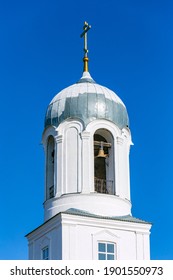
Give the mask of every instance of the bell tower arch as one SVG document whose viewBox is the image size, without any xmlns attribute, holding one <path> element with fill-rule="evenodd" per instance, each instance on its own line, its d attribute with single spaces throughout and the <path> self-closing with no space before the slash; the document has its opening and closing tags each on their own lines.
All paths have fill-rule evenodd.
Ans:
<svg viewBox="0 0 173 280">
<path fill-rule="evenodd" d="M 51 135 L 50 135 L 47 140 L 46 159 L 46 200 L 54 197 L 55 193 L 55 188 L 54 175 L 54 171 L 55 153 L 55 144 L 54 137 Z"/>
<path fill-rule="evenodd" d="M 98 129 L 94 134 L 94 181 L 95 191 L 100 193 L 111 194 L 115 194 L 115 172 L 114 151 L 113 153 L 114 145 L 114 140 L 111 133 L 107 130 L 103 129 Z"/>
</svg>

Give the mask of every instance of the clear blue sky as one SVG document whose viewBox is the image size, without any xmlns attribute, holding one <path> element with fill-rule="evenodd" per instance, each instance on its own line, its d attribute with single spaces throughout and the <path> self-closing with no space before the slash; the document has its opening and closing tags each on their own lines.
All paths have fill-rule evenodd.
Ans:
<svg viewBox="0 0 173 280">
<path fill-rule="evenodd" d="M 83 41 L 80 37 L 84 21 L 88 21 L 93 27 L 89 32 L 89 43 L 90 73 L 97 82 L 115 91 L 125 103 L 129 114 L 132 137 L 134 144 L 130 153 L 132 213 L 136 217 L 153 222 L 151 237 L 151 259 L 173 259 L 173 242 L 172 238 L 173 226 L 173 126 L 173 16 L 173 2 L 168 0 L 120 0 L 90 0 L 86 1 L 76 0 L 50 0 L 36 0 L 24 1 L 0 0 L 0 81 L 1 104 L 0 115 L 1 130 L 0 147 L 0 187 L 1 194 L 0 213 L 1 217 L 0 240 L 0 259 L 27 259 L 27 242 L 23 236 L 43 222 L 44 164 L 44 154 L 41 142 L 45 112 L 48 104 L 54 95 L 62 89 L 74 83 L 82 76 Z"/>
</svg>

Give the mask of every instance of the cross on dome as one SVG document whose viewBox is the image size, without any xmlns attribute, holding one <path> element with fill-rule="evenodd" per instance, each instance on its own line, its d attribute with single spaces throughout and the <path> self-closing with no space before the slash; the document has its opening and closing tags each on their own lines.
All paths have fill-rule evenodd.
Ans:
<svg viewBox="0 0 173 280">
<path fill-rule="evenodd" d="M 87 33 L 91 27 L 91 25 L 89 25 L 85 20 L 84 25 L 83 30 L 84 28 L 84 30 L 80 36 L 81 38 L 84 37 L 84 59 L 83 57 L 84 65 L 84 70 L 82 71 L 87 72 L 88 72 L 88 60 L 89 60 L 87 55 L 88 51 L 87 42 Z"/>
</svg>

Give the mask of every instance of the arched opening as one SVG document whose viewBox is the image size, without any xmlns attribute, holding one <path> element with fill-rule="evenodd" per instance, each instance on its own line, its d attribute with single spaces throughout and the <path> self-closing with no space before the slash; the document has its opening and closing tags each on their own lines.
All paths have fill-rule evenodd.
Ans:
<svg viewBox="0 0 173 280">
<path fill-rule="evenodd" d="M 47 143 L 47 153 L 46 170 L 46 199 L 48 199 L 53 198 L 55 194 L 54 185 L 54 140 L 53 136 L 49 136 Z"/>
<path fill-rule="evenodd" d="M 94 181 L 95 191 L 99 193 L 111 194 L 115 194 L 114 179 L 114 171 L 113 150 L 113 138 L 110 132 L 104 129 L 100 129 L 95 132 L 94 137 Z"/>
</svg>

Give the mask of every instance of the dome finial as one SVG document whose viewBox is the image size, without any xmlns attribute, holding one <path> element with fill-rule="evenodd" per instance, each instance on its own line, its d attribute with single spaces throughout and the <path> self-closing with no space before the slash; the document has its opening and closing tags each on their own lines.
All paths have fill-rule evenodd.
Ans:
<svg viewBox="0 0 173 280">
<path fill-rule="evenodd" d="M 84 65 L 84 70 L 82 71 L 87 72 L 88 72 L 88 62 L 89 60 L 87 55 L 88 51 L 87 44 L 87 34 L 88 30 L 92 27 L 86 22 L 84 22 L 84 26 L 83 28 L 84 30 L 80 36 L 81 38 L 84 37 L 84 59 L 83 57 Z"/>
</svg>

